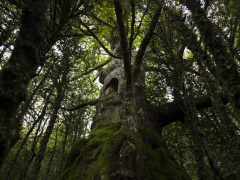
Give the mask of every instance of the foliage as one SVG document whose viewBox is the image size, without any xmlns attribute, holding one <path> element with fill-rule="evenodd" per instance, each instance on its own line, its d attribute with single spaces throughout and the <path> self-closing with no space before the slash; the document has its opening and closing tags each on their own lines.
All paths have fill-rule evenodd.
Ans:
<svg viewBox="0 0 240 180">
<path fill-rule="evenodd" d="M 103 153 L 113 153 L 119 145 L 114 138 L 116 133 L 120 133 L 124 130 L 120 122 L 100 124 L 90 133 L 91 121 L 95 113 L 95 107 L 84 107 L 75 111 L 65 111 L 64 108 L 71 108 L 98 98 L 101 86 L 97 81 L 102 72 L 102 68 L 112 54 L 114 45 L 119 42 L 120 37 L 118 26 L 114 1 L 76 1 L 72 0 L 60 1 L 50 0 L 46 14 L 44 30 L 41 35 L 44 40 L 38 50 L 38 70 L 32 75 L 26 100 L 19 105 L 16 116 L 20 129 L 20 139 L 11 150 L 1 170 L 0 179 L 13 179 L 28 178 L 33 164 L 33 160 L 39 148 L 54 108 L 53 106 L 62 82 L 62 99 L 53 128 L 40 169 L 39 176 L 48 179 L 57 179 L 63 168 L 65 172 L 60 178 L 64 179 L 65 174 L 76 175 L 79 164 L 85 168 L 89 164 L 92 177 L 99 173 L 99 169 L 92 169 L 94 164 L 102 165 Z M 240 124 L 239 115 L 233 102 L 224 106 L 217 92 L 221 91 L 230 96 L 226 88 L 226 83 L 221 74 L 223 66 L 219 65 L 211 48 L 206 41 L 199 25 L 186 1 L 166 0 L 162 2 L 162 10 L 150 42 L 145 52 L 142 67 L 146 77 L 145 82 L 147 99 L 152 105 L 159 106 L 174 101 L 180 105 L 184 114 L 184 120 L 172 123 L 163 129 L 163 137 L 170 152 L 159 137 L 155 137 L 154 132 L 147 130 L 147 134 L 142 126 L 138 125 L 139 132 L 137 143 L 145 148 L 138 153 L 147 153 L 145 163 L 141 170 L 146 171 L 154 171 L 154 175 L 147 174 L 149 179 L 157 176 L 158 170 L 162 168 L 164 172 L 168 171 L 164 165 L 153 160 L 164 161 L 165 155 L 170 159 L 169 164 L 177 174 L 183 167 L 188 172 L 192 179 L 199 179 L 202 173 L 206 178 L 211 179 L 225 178 L 240 174 L 239 130 Z M 238 72 L 240 57 L 239 53 L 240 36 L 239 19 L 240 1 L 206 0 L 200 2 L 199 7 L 203 10 L 217 35 L 229 56 L 236 65 Z M 27 5 L 28 1 L 4 0 L 0 2 L 1 23 L 0 34 L 0 70 L 6 65 L 15 47 L 14 43 L 19 35 L 22 12 Z M 138 51 L 153 18 L 158 1 L 135 0 L 135 15 L 133 51 Z M 132 8 L 130 1 L 122 0 L 124 27 L 127 39 L 131 38 Z M 212 108 L 198 110 L 192 107 L 196 104 L 194 99 L 206 94 L 212 97 Z M 211 165 L 209 153 L 220 170 L 216 172 Z M 69 72 L 65 80 L 62 77 L 69 64 Z M 156 141 L 160 144 L 159 148 L 153 149 L 154 143 L 150 141 Z M 144 144 L 145 138 L 149 139 L 147 147 Z M 239 94 L 231 96 L 237 99 Z M 183 172 L 182 177 L 189 178 Z M 110 145 L 117 146 L 110 150 Z M 219 50 L 216 54 L 222 52 L 219 45 Z M 235 88 L 228 88 L 233 92 Z M 175 159 L 180 166 L 176 166 Z M 108 173 L 108 166 L 104 171 Z M 201 149 L 197 153 L 196 148 Z M 230 70 L 226 75 L 231 74 Z M 73 162 L 77 156 L 77 161 Z"/>
</svg>

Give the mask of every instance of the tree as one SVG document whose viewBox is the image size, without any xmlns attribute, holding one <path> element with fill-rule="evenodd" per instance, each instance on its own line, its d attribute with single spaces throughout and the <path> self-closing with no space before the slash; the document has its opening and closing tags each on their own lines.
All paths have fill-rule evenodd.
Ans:
<svg viewBox="0 0 240 180">
<path fill-rule="evenodd" d="M 43 134 L 36 156 L 34 155 L 37 141 L 33 141 L 33 156 L 23 166 L 22 171 L 18 178 L 25 177 L 28 170 L 27 179 L 37 179 L 39 173 L 47 177 L 54 160 L 54 155 L 50 152 L 48 160 L 46 155 L 51 136 L 55 139 L 51 150 L 57 153 L 59 138 L 64 138 L 60 164 L 64 161 L 65 146 L 68 139 L 68 132 L 73 132 L 74 143 L 79 130 L 84 130 L 84 120 L 82 125 L 75 119 L 76 129 L 69 129 L 69 123 L 74 117 L 82 119 L 88 105 L 96 105 L 96 113 L 93 118 L 92 131 L 87 138 L 80 138 L 73 146 L 62 170 L 58 168 L 57 172 L 62 172 L 59 179 L 166 179 L 191 179 L 184 169 L 185 167 L 193 178 L 205 179 L 210 178 L 215 179 L 238 178 L 240 165 L 239 136 L 239 75 L 238 71 L 239 49 L 239 24 L 237 11 L 240 3 L 236 2 L 204 1 L 202 7 L 199 1 L 140 1 L 136 0 L 126 1 L 115 0 L 110 2 L 106 1 L 86 2 L 69 0 L 65 2 L 55 1 L 45 2 L 41 1 L 20 2 L 11 0 L 2 5 L 3 9 L 11 14 L 22 8 L 22 14 L 20 31 L 10 58 L 1 68 L 1 128 L 1 165 L 12 147 L 19 139 L 19 129 L 18 124 L 28 117 L 27 113 L 33 112 L 39 115 L 36 103 L 31 104 L 29 100 L 24 105 L 19 102 L 26 100 L 24 93 L 27 89 L 30 79 L 34 76 L 46 75 L 32 93 L 31 100 L 35 93 L 44 100 L 47 92 L 52 101 L 53 110 L 47 109 L 50 116 L 49 126 Z M 91 77 L 96 76 L 94 70 L 98 70 L 99 80 L 103 85 L 98 99 L 80 98 L 79 89 L 93 93 L 90 89 L 75 83 L 76 79 L 82 79 L 89 77 L 88 84 L 93 87 Z M 10 23 L 1 31 L 4 42 L 11 38 Z M 26 14 L 33 17 L 31 27 L 38 27 L 39 31 L 34 31 L 30 28 L 26 29 L 26 24 L 29 20 Z M 109 60 L 102 61 L 99 54 L 104 50 L 110 56 Z M 43 8 L 38 10 L 41 15 L 35 15 L 31 8 L 36 8 L 37 3 Z M 48 88 L 45 94 L 39 91 L 44 81 Z M 59 132 L 59 128 L 67 131 L 58 136 L 51 135 L 53 131 Z M 52 84 L 58 84 L 57 91 L 50 95 Z M 56 126 L 57 118 L 66 119 L 62 125 Z M 77 104 L 79 98 L 82 103 L 74 107 L 70 107 L 72 103 Z M 46 15 L 45 21 L 38 21 L 33 18 L 42 18 Z M 174 98 L 172 102 L 165 96 L 169 94 Z M 187 7 L 192 14 L 184 14 Z M 169 150 L 164 142 L 163 137 L 168 142 Z M 10 72 L 16 75 L 5 78 Z M 225 18 L 231 18 L 230 23 L 226 22 Z M 20 104 L 20 113 L 15 114 Z M 38 65 L 43 67 L 36 73 Z M 195 172 L 190 171 L 191 167 L 195 167 Z M 79 53 L 76 49 L 81 49 L 84 53 Z M 29 71 L 25 71 L 26 61 Z M 36 102 L 41 101 L 40 97 L 36 98 Z M 216 14 L 210 14 L 214 8 Z M 23 68 L 17 68 L 18 62 Z M 191 149 L 184 153 L 184 148 Z M 27 33 L 35 33 L 29 37 Z M 53 173 L 55 180 L 58 175 Z M 93 9 L 97 10 L 98 14 L 94 13 Z M 6 17 L 6 23 L 11 21 Z M 5 106 L 4 101 L 10 102 Z M 88 50 L 84 46 L 93 48 Z M 74 116 L 69 112 L 76 112 Z M 193 157 L 192 161 L 186 157 Z M 67 58 L 68 65 L 64 63 Z M 58 65 L 62 71 L 57 70 Z M 17 151 L 15 159 L 19 156 Z M 4 47 L 9 47 L 5 42 Z M 29 51 L 34 53 L 29 56 Z M 14 86 L 15 90 L 9 91 Z M 29 60 L 34 57 L 35 61 Z M 109 63 L 107 67 L 101 68 Z"/>
</svg>

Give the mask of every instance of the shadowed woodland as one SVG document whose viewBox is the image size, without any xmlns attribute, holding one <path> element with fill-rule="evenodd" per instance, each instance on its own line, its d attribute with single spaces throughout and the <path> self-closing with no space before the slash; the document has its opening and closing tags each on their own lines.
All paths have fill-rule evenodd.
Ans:
<svg viewBox="0 0 240 180">
<path fill-rule="evenodd" d="M 76 179 L 87 180 L 146 180 L 169 179 L 220 180 L 235 180 L 240 178 L 240 77 L 239 72 L 240 52 L 240 31 L 239 22 L 240 0 L 108 0 L 1 0 L 0 5 L 0 132 L 0 180 L 33 180 L 37 179 L 54 180 Z"/>
</svg>

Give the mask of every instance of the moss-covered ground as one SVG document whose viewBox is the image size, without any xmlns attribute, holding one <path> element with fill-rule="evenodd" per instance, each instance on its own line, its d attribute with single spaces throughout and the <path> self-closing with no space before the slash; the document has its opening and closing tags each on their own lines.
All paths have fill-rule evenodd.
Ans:
<svg viewBox="0 0 240 180">
<path fill-rule="evenodd" d="M 108 122 L 102 121 L 97 124 L 87 139 L 82 139 L 75 143 L 64 166 L 62 175 L 57 180 L 110 180 L 114 179 L 114 169 L 119 158 L 114 158 L 114 155 L 122 156 L 121 153 L 124 153 L 121 148 L 127 137 L 128 129 L 122 125 L 122 121 L 112 122 Z M 134 167 L 135 175 L 134 179 L 143 180 L 147 179 L 150 180 L 188 180 L 190 178 L 183 168 L 177 164 L 173 157 L 167 149 L 163 141 L 153 130 L 146 128 L 139 124 L 138 126 L 138 130 L 135 135 L 129 143 L 133 146 L 132 148 L 135 153 L 135 163 Z"/>
</svg>

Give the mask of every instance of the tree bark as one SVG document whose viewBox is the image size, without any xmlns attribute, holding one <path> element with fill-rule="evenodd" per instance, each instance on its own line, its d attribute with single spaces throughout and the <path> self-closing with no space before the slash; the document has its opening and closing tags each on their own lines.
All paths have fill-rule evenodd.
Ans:
<svg viewBox="0 0 240 180">
<path fill-rule="evenodd" d="M 22 167 L 20 172 L 19 173 L 17 177 L 17 180 L 21 180 L 26 178 L 25 177 L 27 173 L 29 166 L 33 160 L 36 155 L 35 150 L 37 143 L 40 137 L 42 136 L 44 129 L 45 126 L 47 121 L 44 122 L 42 129 L 41 129 L 41 125 L 42 127 L 42 119 L 39 124 L 36 132 L 35 135 L 34 139 L 32 143 L 30 156 L 28 157 L 26 161 Z M 39 134 L 38 136 L 38 133 L 39 131 L 41 132 Z M 40 131 L 40 130 L 40 129 L 42 130 Z"/>
<path fill-rule="evenodd" d="M 55 155 L 57 143 L 58 129 L 60 127 L 57 127 L 56 132 L 55 140 L 54 147 L 52 151 L 52 153 L 47 166 L 47 170 L 45 171 L 47 171 L 45 177 L 46 180 L 48 179 L 48 175 L 50 171 L 51 166 L 54 155 Z"/>
<path fill-rule="evenodd" d="M 39 171 L 40 171 L 42 161 L 44 157 L 45 152 L 47 145 L 48 142 L 51 134 L 54 127 L 55 122 L 58 117 L 58 112 L 61 106 L 60 106 L 62 99 L 62 87 L 58 89 L 58 93 L 54 103 L 53 106 L 53 112 L 52 112 L 48 126 L 43 136 L 43 139 L 41 140 L 39 149 L 35 158 L 34 159 L 34 160 L 30 175 L 27 179 L 31 180 L 36 179 L 37 179 Z"/>
<path fill-rule="evenodd" d="M 179 103 L 175 101 L 173 102 L 164 104 L 164 105 L 157 107 L 154 108 L 158 109 L 158 122 L 162 128 L 169 124 L 178 120 L 184 121 L 183 120 L 185 116 L 183 110 L 182 112 L 181 104 L 182 102 Z M 194 99 L 196 109 L 199 110 L 209 107 L 211 107 L 213 102 L 212 101 L 212 97 L 209 95 L 201 95 L 203 96 L 199 96 Z M 221 94 L 223 93 L 220 93 L 221 101 L 222 99 L 223 104 L 227 104 L 228 103 L 228 99 Z"/>
<path fill-rule="evenodd" d="M 65 151 L 65 147 L 67 143 L 67 140 L 69 128 L 69 124 L 67 121 L 65 127 L 66 125 L 66 128 L 63 142 L 62 143 L 62 156 L 60 162 L 60 166 L 59 164 L 58 170 L 57 177 L 61 174 L 63 165 L 65 160 L 66 160 L 65 154 L 66 156 Z"/>
<path fill-rule="evenodd" d="M 49 103 L 50 95 L 51 97 L 51 91 L 48 97 L 40 115 L 37 120 L 36 119 L 32 126 L 29 130 L 26 135 L 22 141 L 20 146 L 17 152 L 15 153 L 14 158 L 12 161 L 12 162 L 5 178 L 6 180 L 8 179 L 10 174 L 12 171 L 14 166 L 17 161 L 17 159 L 23 147 L 27 141 L 29 136 L 32 132 L 36 125 L 39 121 L 43 121 L 42 120 L 45 115 L 47 107 Z"/>
<path fill-rule="evenodd" d="M 188 7 L 187 8 L 191 10 L 192 16 L 199 30 L 201 35 L 203 38 L 205 46 L 210 52 L 213 56 L 213 58 L 217 66 L 217 69 L 220 70 L 219 74 L 221 77 L 223 81 L 223 89 L 226 91 L 229 101 L 236 110 L 239 111 L 240 109 L 240 77 L 237 69 L 238 69 L 233 57 L 228 51 L 221 36 L 222 35 L 217 32 L 216 28 L 212 22 L 208 19 L 206 14 L 204 10 L 201 8 L 199 3 L 195 0 L 184 0 L 184 4 Z"/>
<path fill-rule="evenodd" d="M 19 122 L 15 120 L 16 111 L 22 100 L 25 100 L 26 96 L 27 89 L 32 75 L 36 72 L 38 65 L 38 50 L 43 41 L 43 37 L 44 19 L 48 4 L 48 0 L 35 0 L 37 1 L 32 1 L 23 9 L 21 21 L 22 21 L 18 38 L 17 38 L 15 46 L 10 59 L 7 64 L 3 66 L 2 70 L 0 72 L 0 169 L 8 153 L 13 146 L 19 139 Z"/>
</svg>

